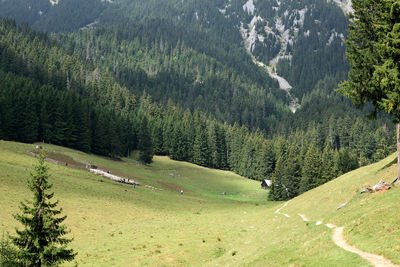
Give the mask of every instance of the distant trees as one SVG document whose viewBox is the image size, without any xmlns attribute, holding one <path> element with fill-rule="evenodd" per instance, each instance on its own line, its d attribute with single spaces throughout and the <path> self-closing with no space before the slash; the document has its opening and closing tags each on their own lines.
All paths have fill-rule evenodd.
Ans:
<svg viewBox="0 0 400 267">
<path fill-rule="evenodd" d="M 209 166 L 210 164 L 210 153 L 209 144 L 206 125 L 205 126 L 205 122 L 201 121 L 200 122 L 196 128 L 196 135 L 194 141 L 193 150 L 193 162 L 196 164 L 203 166 Z"/>
<path fill-rule="evenodd" d="M 324 167 L 322 164 L 322 161 L 320 151 L 313 146 L 315 145 L 311 145 L 306 152 L 305 157 L 303 163 L 302 174 L 302 178 L 300 184 L 300 189 L 299 189 L 301 193 L 305 192 L 322 184 L 327 181 L 323 181 L 322 171 Z"/>
<path fill-rule="evenodd" d="M 92 30 L 80 31 L 66 35 L 58 36 L 66 47 L 73 47 L 74 54 L 94 64 L 104 71 L 111 70 L 118 82 L 140 95 L 145 92 L 151 95 L 153 100 L 164 105 L 171 102 L 185 110 L 193 111 L 197 109 L 213 115 L 218 121 L 230 123 L 239 122 L 253 128 L 268 128 L 286 113 L 290 112 L 284 103 L 285 99 L 279 90 L 268 89 L 276 85 L 266 72 L 254 65 L 245 50 L 241 48 L 241 37 L 231 25 L 217 25 L 225 28 L 224 34 L 229 30 L 235 42 L 229 42 L 211 31 L 205 32 L 198 27 L 190 24 L 183 26 L 179 23 L 174 23 L 170 18 L 161 18 L 155 17 L 129 20 L 107 26 L 101 25 Z M 134 11 L 149 7 L 143 3 L 134 3 L 139 9 Z M 209 1 L 197 8 L 216 4 Z M 153 9 L 148 11 L 159 13 Z M 160 5 L 170 5 L 166 2 Z M 164 13 L 158 15 L 164 17 Z"/>
<path fill-rule="evenodd" d="M 35 167 L 28 182 L 28 186 L 33 195 L 33 201 L 29 202 L 21 202 L 21 213 L 14 216 L 25 228 L 22 230 L 16 230 L 17 235 L 11 238 L 12 242 L 16 247 L 16 264 L 23 266 L 49 266 L 58 265 L 66 261 L 72 261 L 77 254 L 66 246 L 72 241 L 64 236 L 69 232 L 63 222 L 67 216 L 61 216 L 62 209 L 57 209 L 58 201 L 52 202 L 54 194 L 49 192 L 52 186 L 49 181 L 48 167 L 44 164 L 45 156 L 42 152 L 38 158 L 38 163 Z"/>
<path fill-rule="evenodd" d="M 224 117 L 214 116 L 198 109 L 177 106 L 170 99 L 166 105 L 154 102 L 145 91 L 138 99 L 126 88 L 120 86 L 108 71 L 102 72 L 76 57 L 68 55 L 49 37 L 39 35 L 27 27 L 22 29 L 10 20 L 0 20 L 0 29 L 7 34 L 0 35 L 0 139 L 24 142 L 44 141 L 110 157 L 130 156 L 132 150 L 139 150 L 140 160 L 149 164 L 154 154 L 169 156 L 173 159 L 187 161 L 208 167 L 230 170 L 250 179 L 273 179 L 270 199 L 279 200 L 288 199 L 353 169 L 383 158 L 393 150 L 392 126 L 384 116 L 371 124 L 341 98 L 326 93 L 334 82 L 328 78 L 318 85 L 318 93 L 303 98 L 303 108 L 291 116 L 285 117 L 276 125 L 276 118 L 269 120 L 268 131 L 248 127 L 243 119 L 253 112 L 248 108 L 245 116 L 240 112 L 242 99 L 239 90 L 230 107 L 238 122 L 233 124 L 223 123 Z M 196 88 L 201 90 L 201 83 L 197 82 Z M 254 121 L 254 125 L 265 122 Z M 217 82 L 211 88 L 218 88 Z M 170 86 L 178 86 L 174 81 Z M 240 78 L 232 76 L 233 81 Z M 319 112 L 326 109 L 326 113 Z"/>
<path fill-rule="evenodd" d="M 147 164 L 152 162 L 153 156 L 153 145 L 151 136 L 150 131 L 148 126 L 148 122 L 146 117 L 143 117 L 141 121 L 138 137 L 138 148 L 140 152 L 139 153 L 139 160 Z"/>
</svg>

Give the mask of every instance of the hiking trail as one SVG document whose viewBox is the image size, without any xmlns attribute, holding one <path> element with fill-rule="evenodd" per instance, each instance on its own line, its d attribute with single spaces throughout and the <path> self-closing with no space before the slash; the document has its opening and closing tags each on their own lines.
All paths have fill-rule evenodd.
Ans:
<svg viewBox="0 0 400 267">
<path fill-rule="evenodd" d="M 382 256 L 366 252 L 363 251 L 355 247 L 348 244 L 345 239 L 343 233 L 344 227 L 338 227 L 332 224 L 328 223 L 324 225 L 331 229 L 335 229 L 331 237 L 333 242 L 338 246 L 343 249 L 350 252 L 357 254 L 362 258 L 366 260 L 374 266 L 379 267 L 400 267 L 399 265 L 394 264 L 389 260 Z M 280 208 L 275 211 L 275 214 L 280 214 L 286 217 L 290 217 L 289 215 L 281 212 L 281 210 L 287 206 L 289 201 Z M 304 214 L 298 214 L 302 219 L 303 221 L 307 222 L 311 222 L 311 220 L 307 218 Z M 321 225 L 323 221 L 317 221 L 315 225 Z"/>
</svg>

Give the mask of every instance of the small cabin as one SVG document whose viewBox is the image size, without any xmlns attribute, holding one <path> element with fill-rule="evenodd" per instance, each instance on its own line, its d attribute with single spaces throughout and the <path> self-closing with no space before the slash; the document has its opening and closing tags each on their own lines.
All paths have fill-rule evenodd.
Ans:
<svg viewBox="0 0 400 267">
<path fill-rule="evenodd" d="M 272 184 L 272 180 L 268 180 L 264 179 L 263 181 L 262 179 L 261 188 L 264 189 L 268 189 L 270 188 Z"/>
</svg>

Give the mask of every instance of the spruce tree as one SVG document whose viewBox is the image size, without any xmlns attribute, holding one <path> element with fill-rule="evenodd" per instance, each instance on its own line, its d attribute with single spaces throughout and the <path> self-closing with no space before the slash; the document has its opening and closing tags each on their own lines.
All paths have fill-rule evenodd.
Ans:
<svg viewBox="0 0 400 267">
<path fill-rule="evenodd" d="M 138 140 L 139 158 L 140 161 L 147 164 L 152 162 L 153 156 L 153 146 L 150 131 L 148 125 L 148 121 L 146 116 L 144 116 L 141 122 L 139 131 Z"/>
<path fill-rule="evenodd" d="M 341 84 L 339 92 L 353 101 L 353 103 L 360 107 L 370 102 L 375 107 L 374 111 L 371 115 L 375 116 L 378 110 L 382 110 L 391 115 L 397 124 L 398 178 L 400 180 L 400 70 L 400 48 L 398 44 L 400 40 L 400 2 L 396 0 L 374 1 L 376 0 L 353 0 L 352 5 L 355 13 L 351 17 L 348 39 L 346 43 L 347 47 L 346 55 L 351 68 L 350 69 L 348 80 Z"/>
<path fill-rule="evenodd" d="M 23 230 L 16 230 L 17 235 L 11 238 L 14 245 L 18 248 L 17 255 L 22 266 L 51 266 L 58 265 L 64 262 L 73 260 L 76 254 L 72 249 L 67 248 L 68 243 L 72 240 L 64 237 L 69 231 L 63 223 L 67 216 L 60 216 L 63 209 L 57 209 L 58 201 L 53 202 L 50 200 L 54 197 L 54 193 L 48 193 L 52 186 L 48 180 L 50 176 L 48 173 L 48 167 L 45 163 L 45 154 L 41 153 L 38 159 L 38 163 L 35 167 L 28 182 L 28 187 L 34 196 L 33 201 L 29 201 L 21 202 L 21 213 L 14 215 L 14 218 L 20 222 L 24 226 Z"/>
<path fill-rule="evenodd" d="M 300 162 L 299 149 L 296 145 L 291 145 L 289 148 L 289 154 L 284 167 L 282 179 L 282 183 L 285 189 L 285 200 L 293 198 L 299 195 L 299 190 L 302 171 Z"/>
<path fill-rule="evenodd" d="M 322 178 L 323 182 L 326 182 L 331 180 L 336 177 L 335 176 L 336 174 L 334 168 L 334 160 L 333 162 L 334 156 L 334 152 L 330 144 L 329 140 L 326 140 L 324 149 L 322 155 L 322 167 L 323 165 L 322 174 Z"/>
<path fill-rule="evenodd" d="M 208 142 L 207 127 L 205 123 L 204 122 L 200 122 L 196 130 L 196 135 L 194 143 L 193 152 L 193 162 L 196 164 L 203 166 L 209 166 L 210 160 L 210 152 Z"/>
<path fill-rule="evenodd" d="M 178 122 L 175 126 L 173 133 L 173 137 L 171 141 L 170 155 L 171 159 L 178 160 L 180 161 L 187 160 L 187 151 L 189 150 L 187 146 L 187 142 L 184 137 L 183 132 L 179 123 Z"/>
<path fill-rule="evenodd" d="M 226 136 L 225 129 L 220 126 L 217 123 L 216 127 L 217 139 L 217 168 L 222 169 L 226 169 L 228 168 L 227 157 L 227 151 Z"/>
<path fill-rule="evenodd" d="M 282 183 L 284 172 L 284 168 L 285 160 L 281 157 L 279 157 L 277 161 L 275 170 L 272 176 L 272 182 L 271 189 L 268 196 L 269 200 L 279 201 L 280 200 L 285 200 L 286 198 L 286 191 Z"/>
<path fill-rule="evenodd" d="M 323 184 L 322 173 L 322 161 L 321 156 L 317 148 L 315 148 L 313 144 L 308 149 L 303 163 L 302 178 L 300 184 L 300 191 L 301 193 L 305 192 L 322 184 Z"/>
</svg>

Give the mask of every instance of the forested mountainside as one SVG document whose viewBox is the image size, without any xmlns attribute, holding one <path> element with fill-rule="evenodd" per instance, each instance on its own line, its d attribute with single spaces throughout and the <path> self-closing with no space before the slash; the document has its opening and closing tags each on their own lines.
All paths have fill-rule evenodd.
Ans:
<svg viewBox="0 0 400 267">
<path fill-rule="evenodd" d="M 333 103 L 331 94 L 326 94 L 325 87 L 321 85 L 320 95 L 313 95 L 304 107 L 310 114 L 301 110 L 292 118 L 282 121 L 282 125 L 298 122 L 294 130 L 281 128 L 282 133 L 277 129 L 273 137 L 268 139 L 261 130 L 252 130 L 236 123 L 232 125 L 220 123 L 214 118 L 197 109 L 194 113 L 171 104 L 161 105 L 153 102 L 150 95 L 144 94 L 137 98 L 126 88 L 119 85 L 112 73 L 98 70 L 92 63 L 68 53 L 60 44 L 58 39 L 32 30 L 26 25 L 17 26 L 12 20 L 0 20 L 0 139 L 27 142 L 42 141 L 66 146 L 102 155 L 117 157 L 129 155 L 132 149 L 151 154 L 169 155 L 172 159 L 189 161 L 204 166 L 230 170 L 253 179 L 273 178 L 275 182 L 271 195 L 271 199 L 288 199 L 352 169 L 384 157 L 393 149 L 392 127 L 387 119 L 381 118 L 372 123 L 357 113 L 349 114 L 350 108 L 336 97 Z M 337 105 L 341 112 L 334 112 L 335 108 L 331 107 L 326 114 L 319 114 L 328 101 Z M 320 103 L 314 103 L 316 99 L 320 99 Z"/>
<path fill-rule="evenodd" d="M 94 67 L 84 63 L 78 58 L 68 55 L 58 46 L 56 42 L 44 34 L 34 32 L 27 25 L 17 26 L 14 21 L 6 19 L 0 21 L 0 104 L 0 139 L 28 142 L 43 141 L 67 146 L 104 155 L 117 156 L 134 148 L 135 144 L 131 142 L 133 131 L 129 130 L 134 126 L 133 120 L 127 115 L 134 112 L 135 98 L 127 89 L 119 86 L 111 75 L 99 72 Z"/>
<path fill-rule="evenodd" d="M 33 31 L 26 25 L 17 26 L 12 20 L 2 20 L 0 40 L 1 57 L 0 138 L 25 142 L 44 141 L 112 157 L 125 156 L 138 149 L 147 154 L 169 155 L 173 159 L 189 161 L 204 166 L 230 170 L 253 179 L 274 179 L 271 199 L 287 199 L 327 181 L 340 174 L 382 158 L 393 150 L 393 126 L 389 118 L 380 115 L 376 121 L 369 121 L 346 100 L 333 91 L 344 78 L 348 68 L 344 58 L 344 42 L 347 20 L 336 2 L 319 0 L 262 2 L 249 0 L 213 1 L 124 1 L 0 1 L 1 13 L 29 23 L 36 29 L 52 32 L 48 34 Z M 69 23 L 68 11 L 76 9 L 77 20 Z M 289 106 L 295 99 L 298 106 Z M 92 5 L 92 12 L 84 11 Z"/>
<path fill-rule="evenodd" d="M 22 23 L 22 22 L 30 24 L 34 29 L 49 32 L 63 32 L 76 30 L 95 21 L 105 10 L 110 1 L 92 0 L 87 0 L 83 1 L 79 0 L 4 0 L 0 2 L 0 16 L 14 18 L 18 23 Z"/>
<path fill-rule="evenodd" d="M 346 76 L 348 69 L 344 55 L 345 48 L 344 43 L 348 21 L 345 15 L 335 2 L 331 1 L 311 0 L 293 1 L 289 0 L 279 1 L 262 1 L 248 0 L 247 2 L 234 0 L 235 1 L 227 1 L 224 7 L 219 10 L 232 24 L 239 28 L 245 43 L 246 49 L 260 61 L 270 68 L 270 72 L 274 72 L 286 79 L 293 88 L 290 93 L 301 99 L 303 95 L 314 89 L 318 81 L 328 76 L 334 77 L 339 81 L 343 80 Z"/>
<path fill-rule="evenodd" d="M 75 32 L 61 37 L 69 51 L 94 64 L 101 70 L 111 71 L 119 82 L 139 95 L 146 91 L 155 101 L 165 104 L 170 100 L 176 105 L 193 111 L 197 108 L 209 113 L 222 122 L 243 124 L 253 129 L 260 128 L 271 134 L 285 117 L 290 117 L 289 104 L 295 100 L 301 105 L 304 96 L 313 91 L 321 80 L 333 79 L 336 84 L 346 78 L 347 66 L 344 57 L 344 38 L 348 21 L 336 2 L 322 0 L 286 1 L 272 1 L 268 2 L 248 0 L 188 1 L 146 1 L 142 0 L 88 1 L 69 0 L 47 1 L 5 1 L 0 2 L 0 15 L 13 17 L 31 24 L 36 29 L 52 32 Z M 280 89 L 283 78 L 285 90 L 293 86 L 290 95 Z M 261 68 L 254 62 L 265 64 L 265 68 Z"/>
<path fill-rule="evenodd" d="M 240 54 L 235 56 L 231 49 L 224 49 L 211 45 L 201 32 L 187 33 L 183 27 L 177 27 L 163 20 L 155 19 L 146 21 L 142 24 L 129 22 L 111 27 L 80 31 L 63 37 L 61 42 L 68 45 L 68 50 L 105 70 L 112 72 L 120 83 L 129 88 L 139 96 L 145 91 L 156 101 L 165 105 L 170 101 L 185 109 L 193 110 L 197 108 L 212 115 L 222 122 L 243 124 L 253 128 L 260 127 L 267 130 L 273 125 L 277 124 L 279 119 L 290 112 L 284 101 L 285 94 L 273 87 L 274 82 L 265 72 L 254 65 L 245 52 L 236 47 Z"/>
</svg>

